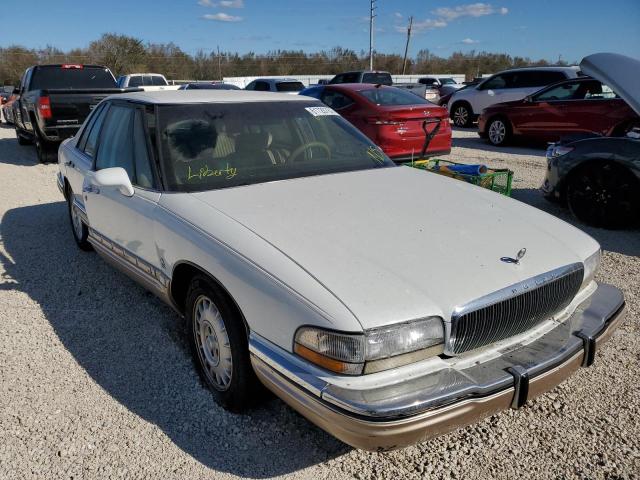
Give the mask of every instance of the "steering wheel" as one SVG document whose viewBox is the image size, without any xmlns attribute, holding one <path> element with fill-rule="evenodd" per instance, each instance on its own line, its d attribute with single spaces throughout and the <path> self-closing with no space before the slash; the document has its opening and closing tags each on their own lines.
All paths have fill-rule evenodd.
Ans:
<svg viewBox="0 0 640 480">
<path fill-rule="evenodd" d="M 323 149 L 326 153 L 328 159 L 331 159 L 331 151 L 328 146 L 324 143 L 317 141 L 313 141 L 302 145 L 297 148 L 293 151 L 289 157 L 289 161 L 293 162 L 293 161 L 305 151 L 317 147 Z"/>
</svg>

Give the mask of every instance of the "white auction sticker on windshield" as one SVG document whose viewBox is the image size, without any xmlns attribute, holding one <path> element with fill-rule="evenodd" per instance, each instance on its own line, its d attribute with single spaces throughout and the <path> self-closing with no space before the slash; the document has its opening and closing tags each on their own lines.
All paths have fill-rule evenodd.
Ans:
<svg viewBox="0 0 640 480">
<path fill-rule="evenodd" d="M 323 116 L 334 115 L 339 116 L 339 114 L 332 109 L 328 107 L 306 107 L 305 109 L 314 116 Z"/>
</svg>

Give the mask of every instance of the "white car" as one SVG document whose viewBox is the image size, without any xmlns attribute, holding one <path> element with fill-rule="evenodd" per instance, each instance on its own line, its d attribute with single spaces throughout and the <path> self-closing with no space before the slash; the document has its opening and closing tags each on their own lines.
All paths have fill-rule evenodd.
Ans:
<svg viewBox="0 0 640 480">
<path fill-rule="evenodd" d="M 249 83 L 245 88 L 245 90 L 275 92 L 286 93 L 296 95 L 305 88 L 304 84 L 296 79 L 284 78 L 258 78 Z"/>
<path fill-rule="evenodd" d="M 169 83 L 164 75 L 155 73 L 135 73 L 133 74 L 123 75 L 118 78 L 117 83 L 119 88 L 138 87 L 145 91 L 179 90 L 179 85 L 169 85 Z"/>
<path fill-rule="evenodd" d="M 348 444 L 368 450 L 391 449 L 418 442 L 510 407 L 515 408 L 554 386 L 581 366 L 591 365 L 596 351 L 623 317 L 624 299 L 619 289 L 593 281 L 600 259 L 599 245 L 588 235 L 544 212 L 479 187 L 391 162 L 377 147 L 333 110 L 308 97 L 240 91 L 192 90 L 177 92 L 140 92 L 108 97 L 95 109 L 75 137 L 64 142 L 59 151 L 58 185 L 68 203 L 72 234 L 80 249 L 94 251 L 157 295 L 183 316 L 196 367 L 218 401 L 236 411 L 260 400 L 262 383 L 304 416 Z"/>
<path fill-rule="evenodd" d="M 458 90 L 451 97 L 448 102 L 449 115 L 457 127 L 470 127 L 484 109 L 494 104 L 511 101 L 520 100 L 546 86 L 566 79 L 578 77 L 579 73 L 578 67 L 530 67 L 507 70 L 496 74 L 488 78 L 477 85 Z"/>
</svg>

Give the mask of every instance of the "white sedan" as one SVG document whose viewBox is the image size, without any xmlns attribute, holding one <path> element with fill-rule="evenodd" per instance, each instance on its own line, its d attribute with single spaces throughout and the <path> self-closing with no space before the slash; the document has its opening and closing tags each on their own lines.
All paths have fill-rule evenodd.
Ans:
<svg viewBox="0 0 640 480">
<path fill-rule="evenodd" d="M 185 320 L 196 366 L 219 402 L 236 412 L 260 400 L 262 383 L 304 416 L 348 444 L 369 450 L 391 449 L 418 442 L 510 407 L 516 408 L 555 385 L 579 367 L 591 365 L 596 350 L 621 319 L 625 301 L 619 289 L 593 281 L 600 257 L 599 244 L 581 231 L 532 207 L 465 183 L 393 163 L 372 143 L 332 110 L 308 97 L 235 91 L 188 91 L 180 92 L 141 92 L 108 97 L 95 109 L 76 136 L 60 147 L 58 184 L 67 201 L 73 236 L 81 250 L 92 249 L 170 304 Z"/>
</svg>

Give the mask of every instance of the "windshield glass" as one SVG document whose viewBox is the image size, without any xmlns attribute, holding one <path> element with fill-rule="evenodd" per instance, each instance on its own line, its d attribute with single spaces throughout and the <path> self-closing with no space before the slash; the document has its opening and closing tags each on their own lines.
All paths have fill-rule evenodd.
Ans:
<svg viewBox="0 0 640 480">
<path fill-rule="evenodd" d="M 409 91 L 393 87 L 381 88 L 373 88 L 357 92 L 368 100 L 380 106 L 393 106 L 404 105 L 427 104 L 431 104 L 429 101 Z"/>
<path fill-rule="evenodd" d="M 300 82 L 278 82 L 276 85 L 276 90 L 280 92 L 295 92 L 303 90 L 305 88 L 303 84 Z"/>
<path fill-rule="evenodd" d="M 50 89 L 90 89 L 113 88 L 117 87 L 116 81 L 108 69 L 102 68 L 67 68 L 55 66 L 56 67 L 39 67 L 34 70 L 31 85 L 31 90 Z"/>
<path fill-rule="evenodd" d="M 158 107 L 162 164 L 167 189 L 174 191 L 203 191 L 308 176 L 394 166 L 378 147 L 331 109 L 316 102 L 286 102 L 232 103 L 167 105 Z"/>
<path fill-rule="evenodd" d="M 392 85 L 392 78 L 389 73 L 381 72 L 377 72 L 373 73 L 364 73 L 362 79 L 362 83 L 366 83 L 388 85 Z"/>
</svg>

